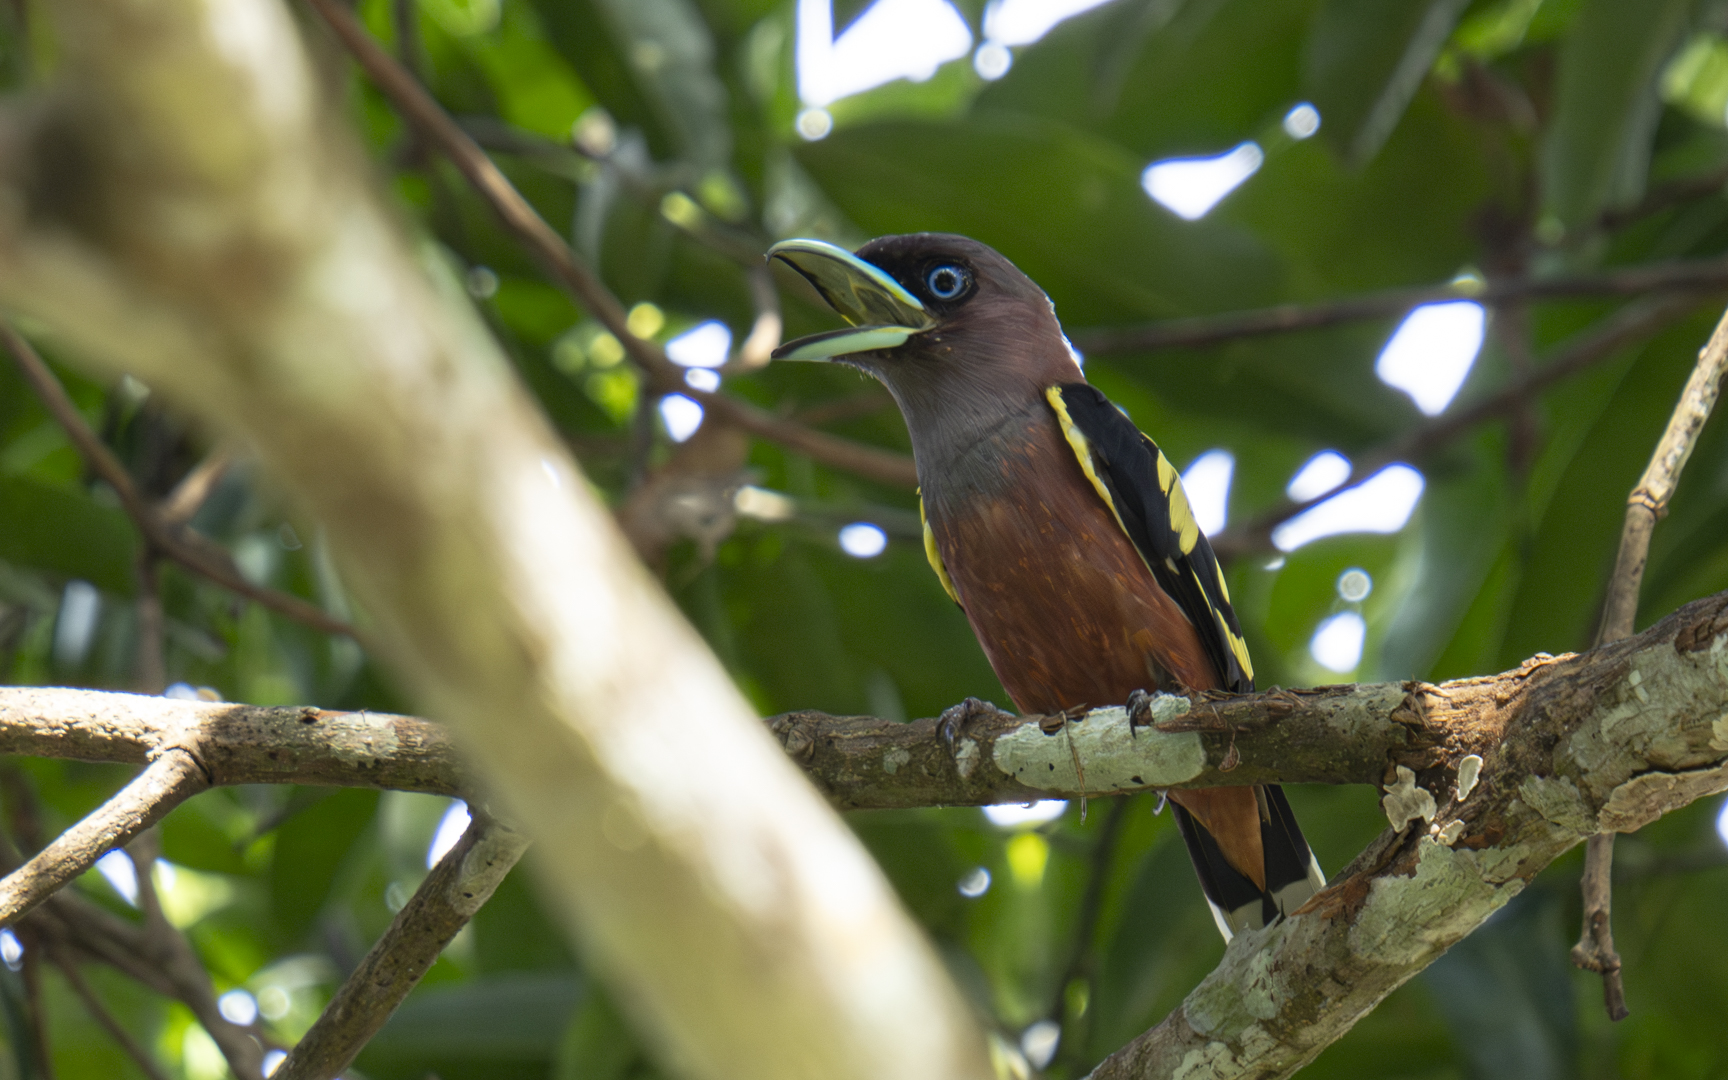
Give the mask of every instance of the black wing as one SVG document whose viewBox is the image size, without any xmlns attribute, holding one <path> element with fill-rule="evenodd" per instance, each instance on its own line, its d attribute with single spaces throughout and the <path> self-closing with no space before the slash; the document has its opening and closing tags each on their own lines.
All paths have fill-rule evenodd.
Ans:
<svg viewBox="0 0 1728 1080">
<path fill-rule="evenodd" d="M 1254 690 L 1252 665 L 1226 585 L 1211 546 L 1194 519 L 1178 473 L 1153 442 L 1096 388 L 1084 382 L 1051 387 L 1046 395 L 1084 471 L 1144 559 L 1160 587 L 1173 598 L 1196 627 L 1226 689 L 1242 694 Z"/>
</svg>

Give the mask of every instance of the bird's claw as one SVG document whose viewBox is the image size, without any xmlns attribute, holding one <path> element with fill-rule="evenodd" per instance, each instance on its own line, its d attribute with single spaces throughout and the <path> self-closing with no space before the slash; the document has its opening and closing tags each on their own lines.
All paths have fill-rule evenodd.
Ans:
<svg viewBox="0 0 1728 1080">
<path fill-rule="evenodd" d="M 1135 689 L 1129 694 L 1125 706 L 1131 732 L 1138 727 L 1152 724 L 1151 713 L 1152 695 L 1142 689 Z"/>
<path fill-rule="evenodd" d="M 990 703 L 974 697 L 968 697 L 960 703 L 944 710 L 938 718 L 937 731 L 952 757 L 956 755 L 959 742 L 968 724 L 975 718 L 999 714 L 1000 710 Z"/>
</svg>

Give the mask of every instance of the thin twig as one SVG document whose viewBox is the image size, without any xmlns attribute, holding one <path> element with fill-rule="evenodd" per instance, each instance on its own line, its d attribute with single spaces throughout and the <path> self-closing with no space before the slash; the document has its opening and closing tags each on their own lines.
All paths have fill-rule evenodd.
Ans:
<svg viewBox="0 0 1728 1080">
<path fill-rule="evenodd" d="M 467 133 L 440 107 L 427 90 L 373 39 L 355 15 L 333 0 L 307 0 L 377 87 L 391 100 L 410 125 L 436 146 L 498 214 L 506 228 L 524 244 L 546 271 L 613 334 L 662 392 L 678 388 L 681 381 L 675 367 L 657 344 L 629 332 L 626 308 L 593 271 L 541 217 Z"/>
<path fill-rule="evenodd" d="M 554 280 L 610 331 L 645 374 L 653 394 L 680 393 L 702 404 L 708 415 L 829 465 L 897 486 L 916 486 L 916 472 L 910 457 L 812 430 L 726 395 L 695 390 L 683 382 L 683 370 L 671 362 L 658 344 L 630 333 L 625 307 L 555 230 L 549 226 L 472 139 L 407 71 L 373 40 L 355 16 L 333 0 L 306 0 L 331 28 L 364 71 L 412 125 L 445 155 L 493 208 L 506 228 L 524 244 Z"/>
<path fill-rule="evenodd" d="M 1631 635 L 1654 522 L 1664 516 L 1680 475 L 1718 398 L 1724 373 L 1728 371 L 1728 314 L 1724 316 L 1703 349 L 1646 470 L 1628 498 L 1625 524 L 1596 643 L 1605 644 Z"/>
<path fill-rule="evenodd" d="M 1652 188 L 1637 205 L 1629 208 L 1604 211 L 1599 220 L 1600 228 L 1614 230 L 1693 199 L 1720 193 L 1728 182 L 1728 168 L 1720 168 L 1697 177 L 1678 179 Z"/>
<path fill-rule="evenodd" d="M 1260 309 L 1163 321 L 1133 327 L 1079 329 L 1070 335 L 1077 349 L 1089 356 L 1210 345 L 1243 338 L 1321 328 L 1352 322 L 1394 317 L 1423 304 L 1469 299 L 1490 307 L 1503 303 L 1574 298 L 1629 296 L 1665 291 L 1718 292 L 1728 287 L 1728 260 L 1714 259 L 1634 266 L 1593 275 L 1553 279 L 1513 278 L 1480 283 L 1454 283 L 1393 290 L 1309 305 L 1289 304 Z"/>
<path fill-rule="evenodd" d="M 47 1033 L 47 1021 L 41 983 L 41 948 L 31 948 L 27 943 L 22 960 L 22 979 L 25 989 L 26 1006 L 30 1027 L 30 1038 L 41 1080 L 53 1080 L 54 1074 L 52 1056 Z"/>
<path fill-rule="evenodd" d="M 1576 967 L 1601 974 L 1603 983 L 1604 1005 L 1610 1020 L 1617 1022 L 1630 1015 L 1625 999 L 1621 959 L 1614 944 L 1611 925 L 1613 833 L 1600 833 L 1587 839 L 1585 865 L 1580 884 L 1584 910 L 1580 939 L 1571 949 L 1571 960 Z"/>
<path fill-rule="evenodd" d="M 134 688 L 144 694 L 160 694 L 166 686 L 165 633 L 165 614 L 161 593 L 158 557 L 153 549 L 146 545 L 140 549 L 136 563 L 137 595 L 135 602 L 137 631 L 133 677 Z"/>
<path fill-rule="evenodd" d="M 43 404 L 66 433 L 92 470 L 113 489 L 120 503 L 148 544 L 163 555 L 233 592 L 323 632 L 359 638 L 353 627 L 298 597 L 246 581 L 224 551 L 193 534 L 168 525 L 139 493 L 126 469 L 85 422 L 71 398 L 33 347 L 8 323 L 0 319 L 0 339 Z"/>
<path fill-rule="evenodd" d="M 206 774 L 190 755 L 177 750 L 160 756 L 112 798 L 60 836 L 22 866 L 0 880 L 0 925 L 8 925 L 68 882 L 91 868 L 105 853 L 132 840 L 185 799 L 210 787 Z"/>
<path fill-rule="evenodd" d="M 89 1013 L 149 1080 L 168 1080 L 167 1075 L 110 1012 L 83 976 L 76 961 L 64 946 L 54 945 L 49 948 L 50 956 L 76 994 L 80 997 Z"/>
<path fill-rule="evenodd" d="M 658 398 L 650 394 L 641 394 L 637 401 L 628 436 L 628 452 L 626 472 L 626 492 L 635 493 L 648 479 L 650 461 L 655 444 L 655 428 L 658 412 Z"/>
<path fill-rule="evenodd" d="M 142 956 L 160 969 L 175 988 L 174 996 L 188 1007 L 218 1047 L 235 1076 L 243 1080 L 262 1080 L 262 1045 L 247 1028 L 229 1021 L 221 1012 L 209 973 L 186 937 L 165 916 L 154 884 L 153 869 L 159 848 L 159 838 L 149 831 L 136 836 L 126 849 L 134 867 L 139 907 L 144 916 Z"/>
<path fill-rule="evenodd" d="M 758 369 L 767 365 L 775 348 L 780 344 L 783 326 L 777 289 L 772 276 L 766 265 L 755 265 L 748 270 L 747 277 L 755 313 L 752 331 L 739 348 L 735 359 L 724 370 L 741 372 Z"/>
<path fill-rule="evenodd" d="M 1716 403 L 1728 365 L 1728 316 L 1726 312 L 1703 349 L 1646 469 L 1629 496 L 1621 540 L 1610 580 L 1595 644 L 1599 646 L 1627 638 L 1633 634 L 1640 590 L 1655 522 L 1664 516 L 1681 474 Z M 1581 887 L 1585 904 L 1580 938 L 1571 953 L 1574 965 L 1602 974 L 1605 1006 L 1612 1021 L 1627 1017 L 1620 958 L 1612 941 L 1611 916 L 1613 833 L 1605 832 L 1589 838 Z"/>
<path fill-rule="evenodd" d="M 1125 796 L 1117 799 L 1107 815 L 1092 850 L 1086 890 L 1081 901 L 1068 961 L 1056 986 L 1046 1015 L 1062 1024 L 1061 1049 L 1065 1058 L 1074 1058 L 1081 1048 L 1078 1026 L 1085 1014 L 1068 1015 L 1068 988 L 1077 980 L 1090 979 L 1095 938 L 1123 824 L 1129 809 L 1136 801 L 1133 797 Z"/>
<path fill-rule="evenodd" d="M 226 474 L 233 462 L 233 455 L 226 449 L 220 448 L 212 452 L 182 478 L 173 489 L 158 505 L 157 512 L 164 522 L 174 525 L 184 525 L 194 517 Z"/>
<path fill-rule="evenodd" d="M 526 837 L 477 813 L 457 845 L 444 855 L 274 1075 L 277 1080 L 327 1080 L 340 1074 L 391 1016 L 455 936 L 471 919 L 526 850 Z"/>
<path fill-rule="evenodd" d="M 1218 557 L 1225 561 L 1270 548 L 1274 529 L 1307 510 L 1363 483 L 1388 465 L 1401 461 L 1422 461 L 1487 420 L 1507 414 L 1549 388 L 1613 357 L 1623 348 L 1650 335 L 1693 310 L 1698 302 L 1692 297 L 1664 296 L 1636 300 L 1571 338 L 1557 349 L 1550 361 L 1487 398 L 1430 421 L 1356 460 L 1345 483 L 1309 499 L 1286 504 L 1211 539 Z"/>
</svg>

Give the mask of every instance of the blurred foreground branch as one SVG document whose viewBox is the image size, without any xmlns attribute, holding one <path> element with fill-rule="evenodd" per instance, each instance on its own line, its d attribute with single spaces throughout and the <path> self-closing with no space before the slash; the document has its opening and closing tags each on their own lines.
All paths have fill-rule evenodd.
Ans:
<svg viewBox="0 0 1728 1080">
<path fill-rule="evenodd" d="M 324 529 L 343 577 L 373 621 L 373 651 L 427 712 L 449 726 L 480 786 L 537 844 L 533 863 L 549 908 L 670 1070 L 701 1077 L 980 1080 L 992 1074 L 985 1041 L 956 988 L 862 846 L 786 761 L 721 666 L 627 546 L 440 258 L 404 237 L 302 48 L 295 22 L 278 0 L 172 0 L 137 6 L 106 0 L 49 0 L 56 67 L 28 105 L 0 114 L 0 264 L 0 304 L 42 326 L 64 354 L 108 375 L 133 373 L 192 419 L 243 444 Z"/>
<path fill-rule="evenodd" d="M 702 403 L 707 415 L 833 467 L 885 483 L 906 487 L 916 487 L 915 467 L 909 456 L 823 433 L 721 393 L 695 390 L 686 384 L 683 371 L 668 358 L 659 344 L 630 331 L 626 308 L 573 249 L 539 215 L 461 126 L 447 114 L 417 80 L 369 35 L 356 16 L 333 0 L 307 0 L 373 81 L 419 135 L 445 155 L 558 285 L 614 335 L 657 393 L 678 393 Z M 743 361 L 748 368 L 762 365 L 767 353 L 754 330 Z M 771 282 L 763 275 L 751 285 L 760 308 L 763 288 L 772 298 Z M 778 309 L 770 311 L 773 338 L 779 335 Z"/>
<path fill-rule="evenodd" d="M 355 629 L 304 599 L 247 581 L 225 551 L 184 527 L 183 505 L 190 505 L 197 491 L 176 492 L 165 513 L 150 505 L 136 487 L 126 469 L 87 424 L 46 363 L 12 326 L 0 319 L 0 343 L 9 352 L 23 376 L 84 459 L 89 469 L 108 484 L 143 537 L 150 551 L 162 555 L 233 592 L 322 632 L 357 637 Z M 143 560 L 154 561 L 148 553 Z"/>
</svg>

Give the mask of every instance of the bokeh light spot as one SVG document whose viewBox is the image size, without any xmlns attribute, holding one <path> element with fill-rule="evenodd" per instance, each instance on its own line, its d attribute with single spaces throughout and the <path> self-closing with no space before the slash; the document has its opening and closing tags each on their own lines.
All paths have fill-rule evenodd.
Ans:
<svg viewBox="0 0 1728 1080">
<path fill-rule="evenodd" d="M 1411 312 L 1394 332 L 1376 362 L 1375 371 L 1382 381 L 1409 394 L 1423 414 L 1433 416 L 1443 411 L 1456 395 L 1474 363 L 1483 342 L 1486 316 L 1483 306 L 1473 301 L 1455 301 L 1422 305 Z"/>
<path fill-rule="evenodd" d="M 1382 470 L 1361 484 L 1324 501 L 1275 528 L 1271 538 L 1278 549 L 1289 552 L 1322 537 L 1358 532 L 1393 533 L 1403 528 L 1420 500 L 1425 484 L 1422 474 L 1410 466 L 1398 464 Z"/>
<path fill-rule="evenodd" d="M 1366 625 L 1362 617 L 1354 612 L 1346 612 L 1330 617 L 1321 623 L 1310 644 L 1311 656 L 1322 666 L 1334 672 L 1345 673 L 1353 671 L 1359 664 L 1365 639 Z"/>
<path fill-rule="evenodd" d="M 1210 157 L 1171 159 L 1154 163 L 1147 167 L 1142 176 L 1143 187 L 1153 199 L 1185 220 L 1195 220 L 1205 215 L 1222 199 L 1256 172 L 1263 162 L 1265 156 L 1258 144 L 1246 142 L 1222 154 Z"/>
<path fill-rule="evenodd" d="M 881 528 L 873 524 L 862 522 L 845 525 L 839 532 L 839 542 L 843 551 L 856 558 L 872 558 L 882 553 L 887 545 L 887 535 Z"/>
<path fill-rule="evenodd" d="M 1365 570 L 1358 568 L 1349 568 L 1342 573 L 1337 582 L 1337 590 L 1341 598 L 1352 603 L 1360 603 L 1372 593 L 1373 584 L 1371 577 Z"/>
<path fill-rule="evenodd" d="M 985 894 L 991 886 L 991 876 L 988 870 L 981 866 L 975 868 L 960 879 L 957 888 L 961 895 L 970 898 L 976 898 Z"/>
<path fill-rule="evenodd" d="M 1303 102 L 1292 108 L 1285 116 L 1282 125 L 1287 134 L 1297 140 L 1304 140 L 1312 136 L 1319 130 L 1321 119 L 1319 112 L 1311 103 Z"/>
<path fill-rule="evenodd" d="M 453 800 L 441 819 L 427 850 L 426 867 L 430 870 L 455 846 L 471 822 L 471 812 L 463 800 Z"/>
<path fill-rule="evenodd" d="M 1234 455 L 1222 449 L 1207 452 L 1196 459 L 1182 475 L 1182 484 L 1194 517 L 1202 532 L 1210 536 L 1218 534 L 1227 524 L 1228 500 L 1234 465 Z"/>
<path fill-rule="evenodd" d="M 983 813 L 992 824 L 1000 828 L 1018 828 L 1039 825 L 1060 817 L 1067 807 L 1066 800 L 1041 800 L 1028 804 L 1004 804 L 983 807 Z"/>
<path fill-rule="evenodd" d="M 1344 483 L 1349 478 L 1352 467 L 1348 459 L 1335 451 L 1327 450 L 1316 455 L 1304 464 L 1288 484 L 1285 494 L 1294 502 L 1305 502 L 1320 496 Z"/>
<path fill-rule="evenodd" d="M 701 425 L 704 414 L 702 406 L 695 401 L 682 395 L 672 394 L 662 398 L 658 406 L 662 420 L 669 436 L 673 441 L 681 443 L 689 439 Z"/>
<path fill-rule="evenodd" d="M 231 1023 L 241 1026 L 249 1026 L 255 1022 L 259 1012 L 257 1002 L 249 992 L 243 989 L 233 989 L 221 995 L 217 1003 L 220 1014 Z"/>
</svg>

